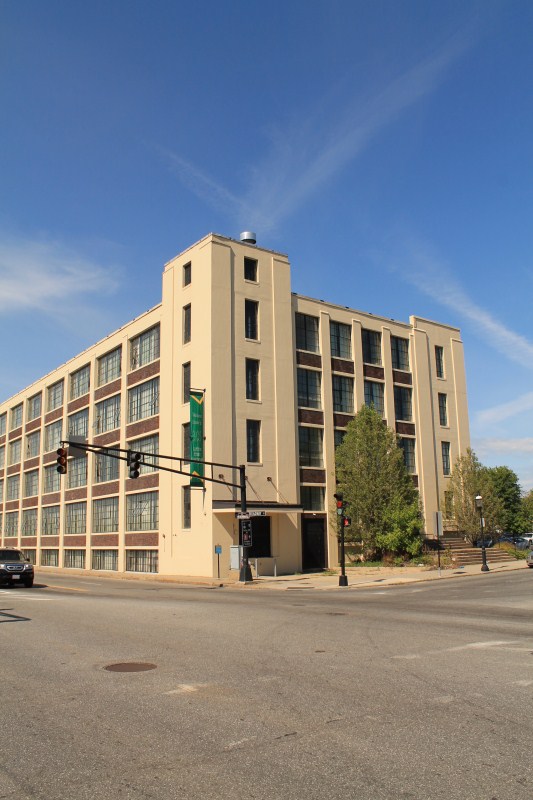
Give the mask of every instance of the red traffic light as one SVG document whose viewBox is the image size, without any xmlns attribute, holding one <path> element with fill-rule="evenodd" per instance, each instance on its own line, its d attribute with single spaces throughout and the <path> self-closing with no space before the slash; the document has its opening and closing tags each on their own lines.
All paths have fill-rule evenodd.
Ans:
<svg viewBox="0 0 533 800">
<path fill-rule="evenodd" d="M 339 493 L 334 493 L 334 497 L 336 501 L 336 507 L 341 510 L 344 506 L 343 495 Z"/>
<path fill-rule="evenodd" d="M 351 523 L 351 518 L 349 517 L 344 517 L 343 520 L 344 527 L 349 527 Z"/>
<path fill-rule="evenodd" d="M 60 474 L 66 474 L 67 470 L 67 450 L 64 448 L 57 448 L 57 472 Z"/>
</svg>

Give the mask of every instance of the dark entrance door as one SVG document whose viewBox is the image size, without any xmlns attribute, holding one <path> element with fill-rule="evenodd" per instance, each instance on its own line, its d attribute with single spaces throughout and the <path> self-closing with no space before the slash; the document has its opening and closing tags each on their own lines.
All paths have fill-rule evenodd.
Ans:
<svg viewBox="0 0 533 800">
<path fill-rule="evenodd" d="M 319 570 L 325 568 L 325 540 L 324 519 L 318 518 L 303 518 L 302 541 L 302 566 L 304 570 Z"/>
</svg>

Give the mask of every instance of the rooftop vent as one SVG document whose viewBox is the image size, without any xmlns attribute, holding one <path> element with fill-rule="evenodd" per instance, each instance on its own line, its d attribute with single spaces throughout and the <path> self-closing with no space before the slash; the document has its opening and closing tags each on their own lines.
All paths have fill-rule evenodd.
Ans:
<svg viewBox="0 0 533 800">
<path fill-rule="evenodd" d="M 244 243 L 254 244 L 255 246 L 256 242 L 256 236 L 255 232 L 247 231 L 245 231 L 240 234 L 240 241 Z"/>
</svg>

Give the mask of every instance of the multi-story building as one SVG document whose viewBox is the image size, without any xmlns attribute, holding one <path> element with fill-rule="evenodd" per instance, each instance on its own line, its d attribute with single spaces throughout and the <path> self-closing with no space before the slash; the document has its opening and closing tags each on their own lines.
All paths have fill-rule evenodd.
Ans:
<svg viewBox="0 0 533 800">
<path fill-rule="evenodd" d="M 457 329 L 416 317 L 404 323 L 291 293 L 289 261 L 285 255 L 212 233 L 165 265 L 161 303 L 0 405 L 0 489 L 3 545 L 22 547 L 38 566 L 186 576 L 229 577 L 231 547 L 239 544 L 239 503 L 238 472 L 229 466 L 206 467 L 206 476 L 221 481 L 194 488 L 186 475 L 173 474 L 157 467 L 181 464 L 156 457 L 189 455 L 191 389 L 202 392 L 204 461 L 227 465 L 246 464 L 248 506 L 254 512 L 252 558 L 258 557 L 260 569 L 287 572 L 338 564 L 337 521 L 331 508 L 335 484 L 335 447 L 352 415 L 365 403 L 373 405 L 400 437 L 407 467 L 420 491 L 428 536 L 435 536 L 435 518 L 454 459 L 470 445 L 462 342 Z M 129 478 L 127 464 L 102 453 L 75 452 L 63 477 L 56 470 L 56 451 L 62 440 L 75 438 L 99 446 L 138 450 L 146 454 L 139 479 Z"/>
</svg>

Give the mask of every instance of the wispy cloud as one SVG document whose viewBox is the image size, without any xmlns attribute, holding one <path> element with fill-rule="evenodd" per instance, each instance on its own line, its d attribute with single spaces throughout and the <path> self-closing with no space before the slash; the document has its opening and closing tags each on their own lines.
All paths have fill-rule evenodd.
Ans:
<svg viewBox="0 0 533 800">
<path fill-rule="evenodd" d="M 488 453 L 512 453 L 516 454 L 525 453 L 523 454 L 533 453 L 533 437 L 527 437 L 525 438 L 483 438 L 476 440 L 476 451 L 478 454 L 485 455 Z"/>
<path fill-rule="evenodd" d="M 471 33 L 462 32 L 452 37 L 430 57 L 410 68 L 369 97 L 351 96 L 345 91 L 341 103 L 337 102 L 333 109 L 330 98 L 318 98 L 312 111 L 301 113 L 297 121 L 271 133 L 270 152 L 249 172 L 247 189 L 241 194 L 231 191 L 209 176 L 207 172 L 178 155 L 167 153 L 170 162 L 184 184 L 220 212 L 228 213 L 241 224 L 256 227 L 263 231 L 271 230 L 305 203 L 327 181 L 358 156 L 379 132 L 407 109 L 435 90 L 444 79 L 449 68 L 471 44 Z"/>
<path fill-rule="evenodd" d="M 476 418 L 476 422 L 480 425 L 492 425 L 503 421 L 524 412 L 529 412 L 533 410 L 533 392 L 529 392 L 511 401 L 484 410 L 477 413 Z"/>
</svg>

